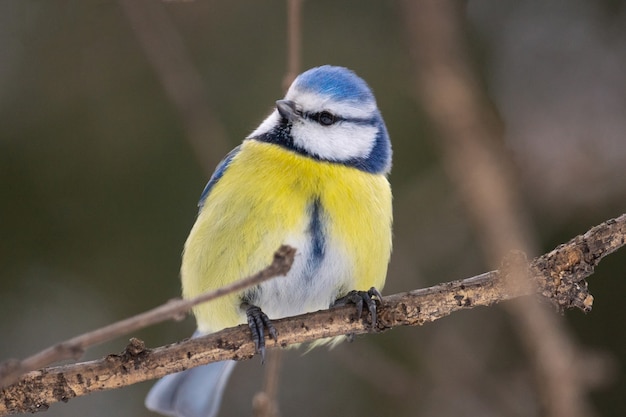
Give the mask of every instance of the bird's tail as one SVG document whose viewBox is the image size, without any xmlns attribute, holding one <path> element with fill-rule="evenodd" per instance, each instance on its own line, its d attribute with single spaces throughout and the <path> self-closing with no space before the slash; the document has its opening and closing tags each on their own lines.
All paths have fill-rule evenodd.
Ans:
<svg viewBox="0 0 626 417">
<path fill-rule="evenodd" d="M 212 417 L 217 414 L 221 401 L 223 392 L 229 377 L 237 362 L 230 360 L 210 364 L 186 370 L 178 373 L 165 376 L 156 383 L 146 397 L 145 404 L 148 409 L 167 416 L 180 417 Z"/>
</svg>

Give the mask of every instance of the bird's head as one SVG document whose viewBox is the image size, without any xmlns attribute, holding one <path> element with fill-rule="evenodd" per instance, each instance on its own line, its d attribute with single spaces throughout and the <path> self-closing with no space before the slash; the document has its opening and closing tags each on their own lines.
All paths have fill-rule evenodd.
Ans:
<svg viewBox="0 0 626 417">
<path fill-rule="evenodd" d="M 274 143 L 319 160 L 347 165 L 369 172 L 385 174 L 389 172 L 391 165 L 391 147 L 388 133 L 372 92 L 366 82 L 346 68 L 326 65 L 311 69 L 299 75 L 293 82 L 284 98 L 276 102 L 276 108 L 268 118 L 251 134 L 249 138 Z"/>
</svg>

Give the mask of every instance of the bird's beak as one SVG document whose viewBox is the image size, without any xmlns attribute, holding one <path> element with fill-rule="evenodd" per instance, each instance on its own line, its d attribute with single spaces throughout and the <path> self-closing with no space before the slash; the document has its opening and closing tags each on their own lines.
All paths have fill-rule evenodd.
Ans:
<svg viewBox="0 0 626 417">
<path fill-rule="evenodd" d="M 276 107 L 279 113 L 284 119 L 288 121 L 292 121 L 299 116 L 298 110 L 297 110 L 295 102 L 290 100 L 278 100 L 276 103 Z"/>
</svg>

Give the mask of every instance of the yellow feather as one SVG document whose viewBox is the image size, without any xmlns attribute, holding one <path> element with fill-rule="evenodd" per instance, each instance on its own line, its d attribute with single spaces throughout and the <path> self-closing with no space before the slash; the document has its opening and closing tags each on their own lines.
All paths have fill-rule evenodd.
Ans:
<svg viewBox="0 0 626 417">
<path fill-rule="evenodd" d="M 215 289 L 257 272 L 271 263 L 274 251 L 289 238 L 306 232 L 310 221 L 307 210 L 312 200 L 319 199 L 328 220 L 325 238 L 343 250 L 343 254 L 351 263 L 349 277 L 337 277 L 338 282 L 352 284 L 353 288 L 344 288 L 346 292 L 352 289 L 367 290 L 373 286 L 381 290 L 384 284 L 391 247 L 391 224 L 392 218 L 391 189 L 384 175 L 371 174 L 348 166 L 318 161 L 275 145 L 252 140 L 246 140 L 222 177 L 212 189 L 192 229 L 185 245 L 181 270 L 184 297 L 192 297 L 208 290 Z M 200 332 L 212 332 L 245 322 L 245 314 L 240 308 L 240 293 L 227 296 L 194 308 Z"/>
</svg>

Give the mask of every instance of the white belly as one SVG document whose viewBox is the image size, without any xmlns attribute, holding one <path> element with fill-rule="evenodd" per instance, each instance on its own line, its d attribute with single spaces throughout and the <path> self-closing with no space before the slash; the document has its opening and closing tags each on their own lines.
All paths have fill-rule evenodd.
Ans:
<svg viewBox="0 0 626 417">
<path fill-rule="evenodd" d="M 297 252 L 293 265 L 287 276 L 274 278 L 262 284 L 255 291 L 248 293 L 248 302 L 259 307 L 272 319 L 296 315 L 328 308 L 338 298 L 354 288 L 353 265 L 341 247 L 332 241 L 326 242 L 324 250 L 324 256 L 316 262 L 311 260 L 316 258 L 312 241 L 306 233 L 298 238 L 288 238 L 285 243 L 296 248 Z"/>
</svg>

